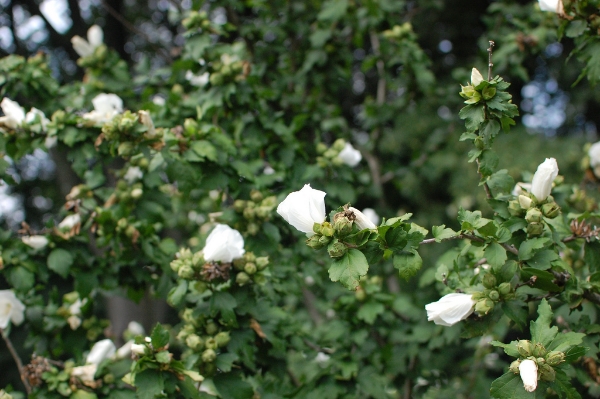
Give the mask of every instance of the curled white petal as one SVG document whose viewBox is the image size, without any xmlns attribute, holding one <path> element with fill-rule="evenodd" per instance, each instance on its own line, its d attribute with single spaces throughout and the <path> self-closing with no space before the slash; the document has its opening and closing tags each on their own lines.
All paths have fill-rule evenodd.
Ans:
<svg viewBox="0 0 600 399">
<path fill-rule="evenodd" d="M 95 343 L 90 352 L 86 358 L 86 363 L 98 365 L 104 360 L 112 357 L 116 353 L 116 348 L 113 342 L 109 339 L 105 339 Z"/>
<path fill-rule="evenodd" d="M 24 318 L 25 305 L 17 298 L 12 290 L 0 290 L 0 329 L 5 329 L 11 320 L 13 324 L 18 325 L 22 323 Z"/>
<path fill-rule="evenodd" d="M 343 150 L 338 154 L 338 158 L 339 158 L 347 165 L 351 167 L 355 167 L 362 160 L 362 156 L 360 152 L 353 147 L 350 143 L 346 143 Z"/>
<path fill-rule="evenodd" d="M 129 167 L 123 178 L 130 184 L 131 184 L 140 179 L 143 177 L 143 173 L 141 169 L 137 166 L 131 166 L 133 167 Z"/>
<path fill-rule="evenodd" d="M 512 195 L 517 196 L 524 194 L 531 191 L 531 183 L 517 182 L 519 183 L 516 183 L 512 191 Z"/>
<path fill-rule="evenodd" d="M 535 391 L 537 387 L 538 375 L 538 370 L 537 363 L 530 359 L 526 359 L 521 361 L 519 365 L 519 370 L 520 376 L 523 382 L 525 390 L 529 392 Z"/>
<path fill-rule="evenodd" d="M 600 141 L 591 145 L 591 146 L 588 151 L 588 155 L 590 159 L 590 164 L 592 168 L 593 168 L 600 165 Z"/>
<path fill-rule="evenodd" d="M 472 86 L 478 86 L 482 81 L 483 83 L 484 79 L 482 75 L 476 68 L 472 68 L 471 78 L 471 82 Z"/>
<path fill-rule="evenodd" d="M 42 111 L 36 108 L 31 108 L 31 109 L 25 116 L 25 122 L 29 124 L 33 123 L 35 121 L 36 117 L 39 117 L 40 123 L 43 129 L 46 129 L 47 126 L 50 122 Z"/>
<path fill-rule="evenodd" d="M 48 245 L 49 241 L 45 236 L 37 235 L 33 235 L 35 236 L 28 236 L 22 237 L 22 242 L 31 247 L 35 249 L 39 249 L 43 248 Z"/>
<path fill-rule="evenodd" d="M 71 229 L 81 222 L 81 218 L 79 214 L 71 214 L 66 217 L 59 223 L 58 227 L 61 229 L 66 229 L 70 230 Z"/>
<path fill-rule="evenodd" d="M 77 35 L 72 37 L 71 40 L 72 45 L 75 51 L 80 57 L 84 57 L 91 56 L 94 52 L 96 48 L 100 46 L 103 42 L 103 31 L 98 25 L 94 25 L 88 29 L 87 34 L 87 40 L 84 39 Z"/>
<path fill-rule="evenodd" d="M 4 97 L 0 104 L 4 116 L 0 117 L 0 126 L 3 125 L 11 129 L 16 129 L 25 119 L 25 111 L 17 102 L 13 101 L 6 97 Z"/>
<path fill-rule="evenodd" d="M 142 344 L 137 344 L 133 343 L 131 346 L 131 352 L 137 355 L 144 355 L 146 351 L 146 346 Z"/>
<path fill-rule="evenodd" d="M 88 29 L 87 33 L 87 37 L 89 44 L 95 48 L 99 46 L 103 43 L 103 30 L 99 26 L 94 24 Z"/>
<path fill-rule="evenodd" d="M 533 177 L 531 185 L 531 193 L 535 196 L 538 201 L 543 201 L 550 195 L 553 181 L 557 177 L 559 169 L 556 160 L 553 158 L 547 158 L 543 163 L 539 165 Z"/>
<path fill-rule="evenodd" d="M 196 75 L 192 73 L 193 72 L 188 70 L 186 73 L 185 78 L 189 81 L 191 85 L 199 87 L 203 87 L 209 82 L 210 78 L 210 73 L 206 72 L 200 75 Z"/>
<path fill-rule="evenodd" d="M 451 326 L 466 318 L 473 313 L 475 302 L 470 294 L 458 293 L 452 293 L 442 297 L 439 301 L 428 304 L 425 306 L 427 313 L 428 321 L 434 321 L 435 324 L 446 326 Z"/>
<path fill-rule="evenodd" d="M 124 345 L 117 349 L 115 356 L 118 359 L 130 358 L 132 351 L 132 345 L 134 344 L 134 340 L 128 340 Z"/>
<path fill-rule="evenodd" d="M 128 323 L 127 329 L 131 334 L 136 335 L 141 335 L 145 334 L 145 330 L 143 326 L 138 322 L 134 321 L 132 321 Z"/>
<path fill-rule="evenodd" d="M 237 230 L 233 229 L 227 225 L 222 224 L 218 224 L 212 231 L 207 238 L 205 246 L 203 250 L 204 259 L 207 261 L 218 261 L 228 263 L 243 256 L 245 252 L 244 247 L 244 241 L 242 236 Z"/>
<path fill-rule="evenodd" d="M 363 208 L 362 212 L 373 224 L 378 225 L 381 219 L 374 209 L 370 208 Z"/>
<path fill-rule="evenodd" d="M 84 119 L 90 120 L 98 123 L 102 123 L 110 121 L 117 115 L 123 112 L 123 102 L 121 98 L 114 94 L 100 93 L 92 101 L 94 108 L 94 110 L 83 115 Z"/>
<path fill-rule="evenodd" d="M 75 367 L 71 370 L 71 376 L 79 378 L 83 382 L 93 382 L 95 374 L 97 370 L 97 364 L 87 364 L 87 365 Z"/>
<path fill-rule="evenodd" d="M 356 223 L 361 230 L 366 229 L 376 229 L 377 227 L 367 216 L 357 209 L 353 207 L 349 207 L 348 209 L 353 212 L 356 218 L 354 222 Z"/>
<path fill-rule="evenodd" d="M 286 221 L 298 230 L 313 236 L 313 227 L 314 223 L 320 223 L 324 222 L 326 217 L 325 210 L 325 205 L 324 198 L 326 193 L 319 190 L 312 189 L 308 183 L 299 191 L 293 192 L 289 194 L 284 201 L 280 203 L 277 209 L 277 213 L 283 217 Z"/>
<path fill-rule="evenodd" d="M 563 7 L 562 2 L 561 0 L 538 0 L 540 8 L 543 11 L 547 11 L 557 13 L 559 13 L 563 11 Z"/>
</svg>

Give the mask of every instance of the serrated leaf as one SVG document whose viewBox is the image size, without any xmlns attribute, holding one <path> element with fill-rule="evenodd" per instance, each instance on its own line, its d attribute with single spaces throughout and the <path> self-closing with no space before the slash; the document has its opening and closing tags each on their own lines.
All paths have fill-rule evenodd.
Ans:
<svg viewBox="0 0 600 399">
<path fill-rule="evenodd" d="M 343 286 L 351 290 L 355 290 L 358 286 L 359 278 L 365 275 L 369 268 L 366 258 L 361 251 L 354 249 L 350 249 L 343 257 L 336 259 L 328 270 L 330 279 L 334 282 L 339 281 L 341 282 Z"/>
<path fill-rule="evenodd" d="M 506 262 L 507 258 L 506 250 L 499 244 L 495 242 L 491 242 L 484 250 L 484 255 L 488 263 L 493 267 L 500 267 Z"/>
<path fill-rule="evenodd" d="M 377 316 L 385 311 L 385 307 L 381 303 L 373 301 L 368 302 L 363 304 L 359 309 L 356 315 L 359 320 L 363 320 L 366 324 L 372 325 L 374 322 Z"/>
<path fill-rule="evenodd" d="M 219 354 L 215 361 L 215 364 L 217 368 L 223 372 L 230 372 L 232 368 L 233 363 L 238 360 L 238 356 L 232 353 L 221 353 L 223 354 Z"/>
<path fill-rule="evenodd" d="M 134 385 L 137 389 L 136 394 L 138 399 L 154 399 L 156 395 L 161 394 L 164 389 L 164 380 L 162 377 L 161 373 L 151 369 L 147 369 L 135 375 Z"/>
<path fill-rule="evenodd" d="M 251 399 L 255 395 L 251 385 L 242 379 L 242 373 L 236 372 L 231 372 L 229 373 L 224 373 L 216 375 L 213 379 L 214 384 L 223 399 Z"/>
<path fill-rule="evenodd" d="M 152 331 L 151 336 L 151 341 L 152 345 L 155 349 L 162 348 L 169 343 L 170 335 L 168 331 L 158 322 Z"/>
<path fill-rule="evenodd" d="M 176 307 L 180 304 L 184 297 L 187 292 L 188 284 L 186 280 L 181 279 L 176 287 L 173 287 L 170 291 L 167 298 L 168 303 L 172 306 Z"/>
<path fill-rule="evenodd" d="M 505 344 L 501 342 L 497 341 L 493 341 L 492 340 L 491 345 L 503 348 L 506 354 L 512 357 L 520 357 L 517 347 L 517 341 L 513 341 L 508 344 Z"/>
<path fill-rule="evenodd" d="M 565 352 L 565 362 L 571 362 L 575 361 L 585 354 L 585 353 L 590 349 L 585 347 L 579 346 L 575 346 L 577 347 L 573 347 Z"/>
<path fill-rule="evenodd" d="M 71 253 L 61 248 L 57 248 L 52 251 L 49 255 L 47 259 L 47 265 L 49 269 L 55 272 L 65 279 L 68 275 L 71 267 L 74 261 L 73 257 Z"/>
<path fill-rule="evenodd" d="M 523 330 L 525 329 L 527 325 L 528 311 L 524 302 L 520 301 L 511 300 L 503 303 L 501 307 L 505 315 L 510 319 L 515 322 L 520 329 Z"/>
<path fill-rule="evenodd" d="M 556 326 L 550 327 L 550 324 L 552 320 L 553 314 L 552 310 L 546 299 L 542 299 L 538 308 L 538 317 L 535 321 L 531 321 L 530 326 L 531 335 L 533 343 L 541 343 L 544 347 L 548 347 L 558 333 L 558 329 Z"/>
<path fill-rule="evenodd" d="M 435 239 L 436 242 L 441 242 L 442 240 L 450 238 L 456 236 L 457 234 L 455 231 L 450 228 L 446 228 L 444 224 L 440 226 L 432 226 L 432 234 Z"/>
<path fill-rule="evenodd" d="M 560 398 L 563 398 L 562 393 L 566 399 L 581 399 L 580 395 L 573 386 L 569 378 L 563 370 L 559 369 L 555 369 L 556 376 L 553 384 L 552 382 L 552 387 L 556 390 Z"/>
<path fill-rule="evenodd" d="M 541 395 L 537 395 L 537 390 L 533 392 L 527 392 L 524 388 L 523 383 L 519 375 L 511 372 L 508 372 L 492 382 L 490 389 L 490 395 L 496 399 L 534 399 L 544 397 Z"/>
<path fill-rule="evenodd" d="M 554 251 L 548 249 L 544 250 L 541 250 L 535 253 L 533 257 L 526 262 L 528 266 L 538 269 L 543 270 L 547 270 L 552 266 L 551 263 L 559 258 L 559 255 Z"/>
<path fill-rule="evenodd" d="M 545 348 L 549 351 L 560 351 L 564 352 L 573 346 L 576 346 L 582 343 L 584 338 L 587 334 L 570 331 L 572 332 L 561 333 L 557 335 L 551 343 Z"/>
<path fill-rule="evenodd" d="M 519 248 L 519 260 L 529 260 L 534 256 L 536 251 L 544 247 L 544 246 L 550 239 L 546 237 L 539 238 L 530 238 L 523 242 Z"/>
<path fill-rule="evenodd" d="M 462 108 L 459 112 L 459 117 L 465 120 L 466 129 L 470 132 L 474 132 L 479 128 L 481 123 L 485 120 L 484 109 L 483 104 L 478 104 L 474 105 L 468 105 Z"/>
<path fill-rule="evenodd" d="M 420 256 L 417 251 L 413 250 L 412 252 L 405 252 L 394 254 L 393 262 L 394 266 L 399 272 L 399 276 L 404 279 L 407 280 L 417 274 L 420 269 L 422 265 L 422 260 Z"/>
</svg>

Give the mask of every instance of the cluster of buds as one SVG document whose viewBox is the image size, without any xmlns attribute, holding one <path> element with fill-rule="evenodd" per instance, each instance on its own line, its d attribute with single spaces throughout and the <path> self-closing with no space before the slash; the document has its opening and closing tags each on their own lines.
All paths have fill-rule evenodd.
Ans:
<svg viewBox="0 0 600 399">
<path fill-rule="evenodd" d="M 481 73 L 474 67 L 471 74 L 471 83 L 463 87 L 461 84 L 461 91 L 459 94 L 466 100 L 465 104 L 476 104 L 483 100 L 486 101 L 490 100 L 496 95 L 497 89 L 489 84 L 483 77 Z M 479 147 L 477 142 L 474 144 Z"/>
<path fill-rule="evenodd" d="M 202 29 L 206 29 L 210 28 L 211 24 L 208 15 L 206 11 L 191 11 L 188 17 L 182 20 L 182 24 L 187 30 L 198 29 L 198 30 Z"/>
<path fill-rule="evenodd" d="M 265 270 L 269 263 L 269 259 L 267 256 L 257 257 L 251 252 L 246 252 L 242 257 L 234 260 L 233 265 L 237 272 L 235 280 L 238 285 L 243 286 L 252 282 L 259 284 L 265 284 L 267 276 Z"/>
<path fill-rule="evenodd" d="M 488 272 L 482 277 L 482 283 L 485 288 L 483 291 L 477 292 L 472 295 L 472 299 L 476 302 L 475 307 L 475 311 L 480 317 L 485 315 L 492 311 L 498 302 L 514 298 L 514 293 L 511 284 L 508 282 L 504 282 L 498 285 L 496 277 L 493 274 Z"/>
<path fill-rule="evenodd" d="M 206 262 L 205 261 L 201 251 L 194 253 L 193 254 L 189 248 L 182 248 L 176 255 L 176 259 L 171 262 L 170 265 L 171 269 L 181 278 L 188 280 L 201 280 L 202 278 L 201 273 Z M 229 277 L 228 271 L 226 276 Z"/>
<path fill-rule="evenodd" d="M 323 143 L 319 143 L 316 148 L 319 155 L 317 158 L 317 165 L 323 168 L 334 166 L 340 166 L 345 164 L 351 167 L 358 165 L 362 158 L 360 151 L 354 149 L 352 145 L 345 140 L 340 138 L 335 141 L 331 147 L 327 147 L 327 145 Z"/>
<path fill-rule="evenodd" d="M 262 223 L 269 221 L 274 210 L 277 204 L 277 200 L 275 196 L 269 196 L 265 197 L 260 191 L 253 189 L 250 193 L 250 200 L 241 200 L 239 199 L 234 202 L 233 207 L 236 212 L 242 215 L 245 222 L 245 231 L 251 235 L 256 235 L 260 230 Z M 239 228 L 243 226 L 235 226 Z"/>
<path fill-rule="evenodd" d="M 226 54 L 222 54 L 219 61 L 212 62 L 212 73 L 210 73 L 209 81 L 214 86 L 224 85 L 224 83 L 244 81 L 251 72 L 250 62 L 241 60 L 235 55 Z"/>
<path fill-rule="evenodd" d="M 592 197 L 588 196 L 586 191 L 574 186 L 572 194 L 567 199 L 569 205 L 574 208 L 580 213 L 591 212 L 597 207 L 596 202 Z"/>
<path fill-rule="evenodd" d="M 522 192 L 516 199 L 509 201 L 508 211 L 512 214 L 510 215 L 522 217 L 527 221 L 527 234 L 532 237 L 541 235 L 544 230 L 544 224 L 543 217 L 551 219 L 557 217 L 560 213 L 560 207 L 554 200 L 552 196 L 548 195 L 544 201 L 537 201 L 535 197 L 530 193 Z"/>
<path fill-rule="evenodd" d="M 408 36 L 413 32 L 412 25 L 408 22 L 401 25 L 394 25 L 392 29 L 385 30 L 382 36 L 389 40 L 397 40 L 402 39 Z"/>
<path fill-rule="evenodd" d="M 185 324 L 177 336 L 178 340 L 185 343 L 191 353 L 196 353 L 200 354 L 199 363 L 202 375 L 213 375 L 216 371 L 215 361 L 219 352 L 227 346 L 230 341 L 230 332 L 225 330 L 213 321 L 203 322 L 204 320 L 194 315 L 193 309 L 187 308 L 182 312 L 182 319 Z"/>
<path fill-rule="evenodd" d="M 520 374 L 527 388 L 531 388 L 530 392 L 534 390 L 537 386 L 537 380 L 551 382 L 555 380 L 556 374 L 554 368 L 565 361 L 565 353 L 560 351 L 547 351 L 541 343 L 533 343 L 528 340 L 520 340 L 517 344 L 517 348 L 520 358 L 512 362 L 509 368 L 510 371 L 516 374 Z M 524 373 L 524 367 L 526 367 L 526 372 Z"/>
<path fill-rule="evenodd" d="M 136 149 L 137 145 L 144 141 L 149 142 L 150 147 L 156 150 L 160 150 L 164 145 L 162 138 L 164 130 L 155 128 L 150 115 L 147 111 L 141 111 L 134 113 L 127 111 L 115 115 L 110 122 L 105 123 L 102 127 L 102 133 L 95 142 L 97 148 L 105 139 L 113 149 L 115 148 L 118 155 L 125 157 L 138 153 Z"/>
<path fill-rule="evenodd" d="M 82 309 L 87 303 L 87 297 L 82 301 L 80 297 L 78 292 L 75 291 L 68 293 L 63 296 L 63 305 L 57 309 L 56 314 L 61 317 L 65 318 L 67 322 L 72 330 L 76 330 L 82 323 Z"/>
</svg>

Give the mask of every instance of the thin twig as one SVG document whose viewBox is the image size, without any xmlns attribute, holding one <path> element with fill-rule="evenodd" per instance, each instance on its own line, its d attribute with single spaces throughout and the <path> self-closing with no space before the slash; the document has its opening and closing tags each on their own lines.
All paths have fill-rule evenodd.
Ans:
<svg viewBox="0 0 600 399">
<path fill-rule="evenodd" d="M 490 47 L 487 49 L 488 53 L 488 76 L 487 80 L 490 81 L 491 79 L 493 63 L 492 60 L 492 53 L 495 42 L 490 40 L 489 43 Z"/>
<path fill-rule="evenodd" d="M 21 360 L 12 343 L 10 339 L 6 333 L 4 329 L 0 329 L 0 333 L 6 344 L 6 345 L 10 352 L 17 366 L 19 371 L 20 377 L 25 387 L 27 394 L 31 394 L 32 389 L 24 373 L 24 367 Z"/>
<path fill-rule="evenodd" d="M 486 181 L 485 183 L 484 181 L 483 185 L 486 195 L 488 199 L 492 199 L 493 197 L 491 193 L 490 189 Z M 476 160 L 477 167 L 477 171 L 481 178 L 483 178 L 483 176 L 481 172 L 480 171 L 480 163 L 478 157 Z"/>
<path fill-rule="evenodd" d="M 469 234 L 463 234 L 465 233 L 443 239 L 439 241 L 439 242 L 443 241 L 461 239 L 467 239 L 484 243 L 487 241 L 480 237 Z M 502 247 L 513 254 L 517 255 L 519 254 L 518 249 L 511 245 L 506 244 L 502 243 L 499 243 Z M 419 243 L 421 245 L 431 244 L 437 242 L 435 238 L 433 238 L 424 240 Z"/>
</svg>

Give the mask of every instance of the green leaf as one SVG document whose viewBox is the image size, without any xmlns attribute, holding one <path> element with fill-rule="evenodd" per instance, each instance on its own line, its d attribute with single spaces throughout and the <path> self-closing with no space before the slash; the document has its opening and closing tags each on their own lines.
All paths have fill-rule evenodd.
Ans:
<svg viewBox="0 0 600 399">
<path fill-rule="evenodd" d="M 556 375 L 555 380 L 551 385 L 558 393 L 560 398 L 564 397 L 560 393 L 564 394 L 566 399 L 581 399 L 581 396 L 573 386 L 570 379 L 564 371 L 559 368 L 555 368 Z"/>
<path fill-rule="evenodd" d="M 542 270 L 547 270 L 552 266 L 551 263 L 559 258 L 559 255 L 553 250 L 546 249 L 536 252 L 534 256 L 525 263 L 530 266 Z"/>
<path fill-rule="evenodd" d="M 215 147 L 209 141 L 205 140 L 198 140 L 200 141 L 195 141 L 190 145 L 190 149 L 197 155 L 202 158 L 208 159 L 212 161 L 217 161 L 217 152 Z"/>
<path fill-rule="evenodd" d="M 589 349 L 589 348 L 584 347 L 580 346 L 576 346 L 569 349 L 569 350 L 565 351 L 565 361 L 567 362 L 571 362 L 575 361 L 585 354 Z"/>
<path fill-rule="evenodd" d="M 511 260 L 506 262 L 502 265 L 498 267 L 492 267 L 493 272 L 495 276 L 496 276 L 500 283 L 503 282 L 509 282 L 515 275 L 518 269 L 518 264 L 515 260 Z"/>
<path fill-rule="evenodd" d="M 47 259 L 47 265 L 50 270 L 52 270 L 65 279 L 68 275 L 71 267 L 74 261 L 73 257 L 71 253 L 61 248 L 57 248 L 52 251 L 49 255 Z"/>
<path fill-rule="evenodd" d="M 211 311 L 217 311 L 221 313 L 221 317 L 227 324 L 232 323 L 237 324 L 235 311 L 234 311 L 238 304 L 236 300 L 232 295 L 227 292 L 219 291 L 215 291 L 211 297 Z"/>
<path fill-rule="evenodd" d="M 491 345 L 503 348 L 506 354 L 512 357 L 519 357 L 520 355 L 517 348 L 517 341 L 513 341 L 508 344 L 505 344 L 501 342 L 497 341 L 493 341 L 492 340 Z"/>
<path fill-rule="evenodd" d="M 136 393 L 138 399 L 154 399 L 156 395 L 161 394 L 164 389 L 164 380 L 160 372 L 154 371 L 156 370 L 147 369 L 136 374 L 134 383 L 137 389 Z"/>
<path fill-rule="evenodd" d="M 440 226 L 432 226 L 432 234 L 435 239 L 436 242 L 441 242 L 442 240 L 450 238 L 456 236 L 457 234 L 455 231 L 450 228 L 446 228 L 444 224 Z"/>
<path fill-rule="evenodd" d="M 477 104 L 475 105 L 468 105 L 464 107 L 459 111 L 459 115 L 460 119 L 464 119 L 466 127 L 469 132 L 474 132 L 479 128 L 480 124 L 484 122 L 485 118 L 484 112 L 484 108 L 482 104 Z"/>
<path fill-rule="evenodd" d="M 152 346 L 156 349 L 162 348 L 169 343 L 170 336 L 169 331 L 164 328 L 160 323 L 157 323 L 153 330 L 151 334 L 151 340 Z M 137 381 L 137 376 L 136 379 Z"/>
<path fill-rule="evenodd" d="M 485 248 L 484 253 L 486 259 L 489 264 L 493 267 L 500 267 L 506 262 L 507 258 L 506 250 L 499 244 L 495 242 L 492 242 Z"/>
<path fill-rule="evenodd" d="M 349 4 L 348 0 L 329 0 L 324 3 L 322 8 L 316 18 L 320 21 L 324 21 L 333 22 L 338 20 L 345 15 Z"/>
<path fill-rule="evenodd" d="M 171 306 L 176 307 L 180 304 L 184 297 L 187 292 L 188 284 L 186 280 L 180 279 L 179 284 L 171 289 L 168 295 L 167 301 Z"/>
<path fill-rule="evenodd" d="M 534 276 L 536 277 L 535 281 L 532 286 L 536 288 L 548 291 L 557 292 L 561 291 L 563 289 L 554 283 L 555 278 L 554 275 L 546 271 L 541 270 L 529 267 L 526 267 L 521 270 L 521 276 L 522 280 L 527 280 Z"/>
<path fill-rule="evenodd" d="M 573 346 L 576 346 L 582 343 L 584 338 L 587 334 L 570 331 L 565 333 L 558 334 L 551 343 L 545 348 L 549 351 L 560 351 L 564 352 Z"/>
<path fill-rule="evenodd" d="M 213 379 L 215 386 L 223 399 L 251 399 L 255 395 L 251 385 L 242 379 L 242 373 L 238 372 L 234 373 L 224 373 L 216 375 Z"/>
<path fill-rule="evenodd" d="M 232 368 L 233 363 L 239 359 L 237 355 L 232 353 L 221 353 L 223 354 L 219 354 L 215 361 L 215 366 L 216 364 L 217 368 L 223 372 L 230 372 Z"/>
<path fill-rule="evenodd" d="M 536 321 L 531 321 L 530 326 L 532 341 L 534 343 L 540 343 L 546 347 L 548 347 L 558 333 L 558 327 L 549 327 L 552 320 L 553 314 L 552 310 L 546 299 L 542 299 L 538 308 L 538 317 Z"/>
<path fill-rule="evenodd" d="M 394 266 L 399 272 L 399 276 L 406 280 L 410 279 L 412 277 L 417 274 L 420 269 L 422 265 L 422 260 L 419 254 L 415 249 L 410 252 L 403 252 L 398 254 L 394 254 L 393 261 Z"/>
<path fill-rule="evenodd" d="M 201 399 L 200 393 L 195 383 L 187 374 L 183 380 L 184 381 L 178 380 L 177 385 L 181 392 L 182 397 L 188 399 Z"/>
<path fill-rule="evenodd" d="M 27 291 L 33 287 L 35 280 L 35 276 L 32 272 L 21 266 L 10 268 L 10 269 L 6 271 L 6 277 L 11 286 L 20 291 Z"/>
<path fill-rule="evenodd" d="M 482 126 L 481 131 L 481 135 L 483 139 L 486 146 L 491 146 L 494 139 L 500 131 L 500 124 L 495 120 L 486 120 Z"/>
<path fill-rule="evenodd" d="M 340 281 L 343 286 L 351 290 L 355 290 L 358 286 L 359 278 L 365 275 L 369 268 L 365 255 L 360 251 L 356 249 L 351 249 L 342 257 L 335 260 L 329 269 L 329 276 L 332 282 Z"/>
<path fill-rule="evenodd" d="M 570 21 L 565 31 L 565 35 L 570 38 L 575 38 L 583 34 L 587 28 L 587 22 L 584 20 L 572 20 L 574 21 Z"/>
<path fill-rule="evenodd" d="M 171 362 L 172 358 L 171 354 L 167 351 L 161 351 L 155 354 L 155 359 L 160 363 L 167 364 Z"/>
<path fill-rule="evenodd" d="M 532 258 L 537 250 L 543 248 L 546 243 L 550 241 L 550 239 L 546 237 L 542 237 L 540 238 L 530 238 L 523 242 L 519 248 L 519 260 L 527 260 Z"/>
<path fill-rule="evenodd" d="M 585 243 L 585 247 L 584 260 L 587 265 L 590 269 L 591 274 L 600 270 L 600 242 L 591 241 Z"/>
<path fill-rule="evenodd" d="M 505 315 L 509 318 L 516 323 L 520 330 L 525 330 L 528 316 L 528 310 L 526 309 L 526 305 L 523 301 L 510 300 L 502 303 L 501 307 Z"/>
<path fill-rule="evenodd" d="M 524 388 L 523 383 L 519 375 L 511 372 L 508 372 L 492 382 L 490 389 L 490 395 L 496 399 L 536 399 L 536 397 L 542 398 L 545 394 L 537 395 L 537 390 L 533 392 L 527 392 Z"/>
<path fill-rule="evenodd" d="M 363 320 L 366 324 L 372 325 L 378 315 L 383 313 L 385 311 L 385 307 L 381 303 L 373 301 L 368 302 L 363 304 L 359 309 L 356 316 L 359 320 Z"/>
</svg>

